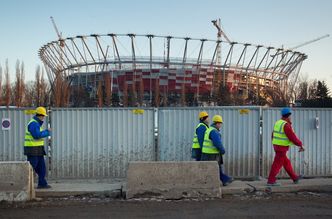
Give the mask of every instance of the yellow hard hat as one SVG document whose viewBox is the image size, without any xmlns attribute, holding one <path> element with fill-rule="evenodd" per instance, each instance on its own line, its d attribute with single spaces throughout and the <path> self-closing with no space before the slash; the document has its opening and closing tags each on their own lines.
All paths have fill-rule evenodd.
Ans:
<svg viewBox="0 0 332 219">
<path fill-rule="evenodd" d="M 203 118 L 208 116 L 208 113 L 205 111 L 203 111 L 199 113 L 199 119 Z"/>
<path fill-rule="evenodd" d="M 215 122 L 223 123 L 223 121 L 222 116 L 218 115 L 217 115 L 213 116 L 213 117 L 212 121 Z"/>
<path fill-rule="evenodd" d="M 36 110 L 36 114 L 43 115 L 44 116 L 48 116 L 46 112 L 46 109 L 43 107 L 37 107 Z"/>
</svg>

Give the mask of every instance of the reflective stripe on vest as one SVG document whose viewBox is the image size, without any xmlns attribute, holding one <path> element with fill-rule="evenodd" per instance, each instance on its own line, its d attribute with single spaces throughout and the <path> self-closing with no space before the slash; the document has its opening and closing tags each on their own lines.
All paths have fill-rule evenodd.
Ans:
<svg viewBox="0 0 332 219">
<path fill-rule="evenodd" d="M 216 130 L 218 131 L 217 129 L 213 127 L 209 127 L 206 131 L 204 136 L 204 140 L 203 144 L 202 153 L 211 154 L 218 154 L 220 153 L 218 149 L 214 146 L 212 141 L 209 136 L 210 136 L 210 134 L 212 130 Z"/>
<path fill-rule="evenodd" d="M 27 147 L 37 147 L 44 146 L 44 141 L 41 137 L 41 139 L 34 139 L 30 132 L 28 131 L 28 127 L 31 122 L 37 122 L 38 124 L 38 121 L 34 119 L 31 119 L 28 124 L 26 128 L 25 137 L 24 146 Z M 40 127 L 40 131 L 43 131 L 42 127 Z"/>
<path fill-rule="evenodd" d="M 200 147 L 197 135 L 197 130 L 201 125 L 202 127 L 202 125 L 206 127 L 206 129 L 208 129 L 207 125 L 203 123 L 199 123 L 196 127 L 193 140 L 192 147 L 194 149 L 199 149 Z"/>
<path fill-rule="evenodd" d="M 287 122 L 283 120 L 279 120 L 275 123 L 273 131 L 273 135 L 272 144 L 275 145 L 284 146 L 288 146 L 292 145 L 292 143 L 288 138 L 284 131 L 284 127 Z"/>
</svg>

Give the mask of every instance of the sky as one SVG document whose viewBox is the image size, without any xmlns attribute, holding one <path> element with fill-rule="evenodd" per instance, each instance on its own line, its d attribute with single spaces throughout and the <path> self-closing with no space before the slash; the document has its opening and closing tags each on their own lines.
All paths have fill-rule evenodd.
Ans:
<svg viewBox="0 0 332 219">
<path fill-rule="evenodd" d="M 26 80 L 33 80 L 37 65 L 43 65 L 38 56 L 38 51 L 44 44 L 58 39 L 49 16 L 53 16 L 58 27 L 64 37 L 97 33 L 101 34 L 114 33 L 126 33 L 166 35 L 200 38 L 216 39 L 216 30 L 211 23 L 212 19 L 220 18 L 224 31 L 232 41 L 278 47 L 291 48 L 324 35 L 332 33 L 332 1 L 326 0 L 230 0 L 226 1 L 222 0 L 169 0 L 165 1 L 153 0 L 141 0 L 137 1 L 123 0 L 69 0 L 58 0 L 54 1 L 46 0 L 0 0 L 0 64 L 4 70 L 6 58 L 8 60 L 12 81 L 15 76 L 15 64 L 17 60 L 23 61 L 25 66 L 25 74 Z M 296 49 L 298 51 L 308 55 L 308 59 L 304 61 L 300 73 L 300 77 L 320 80 L 324 80 L 332 92 L 332 36 Z"/>
</svg>

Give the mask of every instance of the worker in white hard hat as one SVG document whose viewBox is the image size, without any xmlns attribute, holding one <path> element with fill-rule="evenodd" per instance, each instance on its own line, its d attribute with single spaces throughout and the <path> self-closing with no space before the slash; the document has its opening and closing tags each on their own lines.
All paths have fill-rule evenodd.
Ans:
<svg viewBox="0 0 332 219">
<path fill-rule="evenodd" d="M 196 161 L 200 161 L 201 160 L 201 156 L 204 138 L 205 131 L 209 128 L 209 124 L 208 113 L 205 111 L 203 111 L 199 113 L 199 124 L 196 126 L 193 140 L 192 147 L 192 159 L 193 157 Z"/>
<path fill-rule="evenodd" d="M 35 115 L 29 122 L 26 128 L 25 134 L 24 149 L 24 155 L 26 155 L 28 160 L 36 173 L 37 173 L 38 177 L 38 189 L 51 188 L 48 184 L 45 178 L 46 174 L 46 167 L 44 157 L 46 155 L 44 147 L 44 139 L 42 139 L 51 135 L 51 129 L 44 130 L 42 127 L 45 117 L 48 116 L 45 107 L 39 107 L 34 111 L 36 111 Z"/>
<path fill-rule="evenodd" d="M 202 155 L 201 160 L 204 161 L 217 161 L 219 165 L 220 176 L 220 180 L 221 180 L 224 186 L 226 186 L 232 182 L 233 178 L 227 175 L 223 172 L 223 156 L 225 153 L 225 149 L 222 143 L 221 135 L 220 132 L 223 121 L 222 117 L 219 115 L 215 115 L 212 120 L 213 122 L 211 126 L 207 129 L 205 133 L 203 146 L 202 151 Z"/>
</svg>

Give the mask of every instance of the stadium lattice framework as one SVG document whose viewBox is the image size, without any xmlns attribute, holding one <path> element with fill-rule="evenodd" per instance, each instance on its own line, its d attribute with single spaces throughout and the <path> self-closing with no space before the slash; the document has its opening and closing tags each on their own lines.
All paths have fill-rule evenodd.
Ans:
<svg viewBox="0 0 332 219">
<path fill-rule="evenodd" d="M 277 89 L 285 92 L 288 87 L 288 79 L 291 74 L 298 74 L 303 61 L 307 58 L 305 54 L 295 51 L 267 46 L 207 39 L 202 39 L 187 37 L 162 36 L 149 34 L 145 35 L 133 34 L 95 34 L 65 38 L 48 43 L 39 49 L 39 55 L 46 67 L 49 80 L 53 82 L 59 76 L 69 81 L 71 86 L 84 86 L 92 95 L 97 95 L 98 84 L 102 83 L 105 87 L 105 80 L 109 80 L 111 94 L 116 94 L 124 101 L 128 95 L 140 96 L 145 105 L 149 105 L 156 101 L 159 106 L 159 99 L 166 103 L 169 97 L 179 97 L 190 94 L 199 102 L 202 96 L 211 95 L 219 91 L 221 86 L 225 87 L 231 92 L 246 93 L 250 92 L 257 93 L 266 88 Z"/>
</svg>

